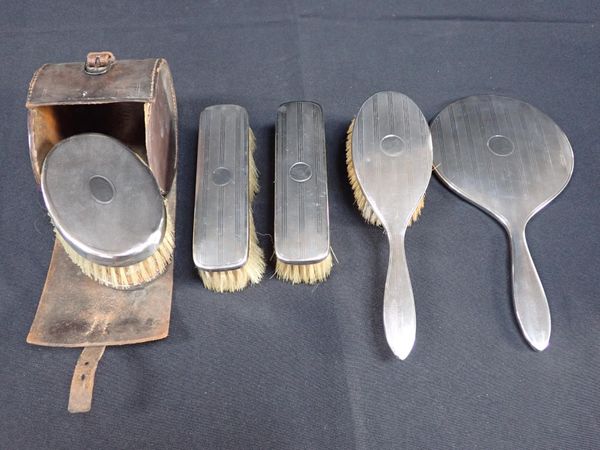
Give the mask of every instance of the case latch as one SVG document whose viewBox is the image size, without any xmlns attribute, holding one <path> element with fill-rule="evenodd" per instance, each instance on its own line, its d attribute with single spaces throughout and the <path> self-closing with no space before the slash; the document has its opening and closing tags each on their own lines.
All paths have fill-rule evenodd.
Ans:
<svg viewBox="0 0 600 450">
<path fill-rule="evenodd" d="M 87 74 L 92 75 L 100 75 L 106 73 L 112 66 L 115 60 L 114 56 L 111 52 L 107 51 L 103 51 L 101 52 L 92 52 L 88 53 L 84 69 Z"/>
</svg>

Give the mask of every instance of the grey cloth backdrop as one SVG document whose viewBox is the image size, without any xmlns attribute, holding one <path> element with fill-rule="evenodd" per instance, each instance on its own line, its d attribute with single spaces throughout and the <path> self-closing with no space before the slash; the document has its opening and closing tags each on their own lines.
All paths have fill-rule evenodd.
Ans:
<svg viewBox="0 0 600 450">
<path fill-rule="evenodd" d="M 417 1 L 413 2 L 231 1 L 46 2 L 3 0 L 0 6 L 0 222 L 2 265 L 0 272 L 0 448 L 486 448 L 591 448 L 600 446 L 600 326 L 598 177 L 600 145 L 599 133 L 600 9 L 596 1 Z M 98 368 L 93 409 L 88 415 L 69 415 L 66 409 L 70 380 L 79 350 L 36 347 L 24 342 L 43 286 L 53 242 L 52 230 L 30 168 L 24 103 L 30 77 L 42 63 L 82 61 L 89 50 L 112 50 L 118 58 L 166 57 L 173 72 L 178 99 L 180 142 L 175 287 L 170 335 L 165 341 L 108 349 Z M 415 100 L 429 121 L 448 103 L 470 94 L 495 93 L 525 99 L 552 117 L 568 135 L 575 153 L 575 173 L 567 190 L 530 222 L 527 237 L 551 306 L 553 326 L 550 348 L 541 354 L 531 351 L 521 337 L 512 313 L 507 237 L 494 219 L 454 195 L 432 177 L 422 218 L 408 231 L 406 244 L 416 303 L 418 324 L 415 349 L 405 363 L 394 359 L 386 345 L 382 329 L 382 300 L 388 253 L 384 232 L 364 223 L 354 206 L 344 164 L 344 142 L 347 125 L 367 97 L 380 90 L 399 90 Z M 268 256 L 272 253 L 274 123 L 278 104 L 299 98 L 321 103 L 326 117 L 332 246 L 338 259 L 329 281 L 316 287 L 292 286 L 272 278 L 272 262 L 264 282 L 235 295 L 216 295 L 204 289 L 192 266 L 191 245 L 198 116 L 205 106 L 220 103 L 237 103 L 247 108 L 257 138 L 261 191 L 253 207 L 261 244 Z"/>
</svg>

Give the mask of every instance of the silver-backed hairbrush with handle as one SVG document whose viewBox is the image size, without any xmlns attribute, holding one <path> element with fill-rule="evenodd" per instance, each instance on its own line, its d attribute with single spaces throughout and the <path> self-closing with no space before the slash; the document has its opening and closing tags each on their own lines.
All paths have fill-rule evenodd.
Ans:
<svg viewBox="0 0 600 450">
<path fill-rule="evenodd" d="M 432 162 L 432 147 L 430 131 L 426 120 L 417 105 L 408 97 L 400 93 L 388 91 L 377 93 L 365 101 L 349 130 L 347 145 L 347 164 L 350 181 L 353 188 L 357 204 L 364 218 L 370 223 L 381 224 L 385 230 L 390 246 L 388 271 L 384 296 L 383 319 L 387 341 L 394 354 L 401 359 L 405 359 L 413 348 L 416 332 L 416 315 L 412 288 L 405 254 L 404 241 L 407 228 L 418 216 L 423 206 L 423 198 L 431 176 Z"/>
</svg>

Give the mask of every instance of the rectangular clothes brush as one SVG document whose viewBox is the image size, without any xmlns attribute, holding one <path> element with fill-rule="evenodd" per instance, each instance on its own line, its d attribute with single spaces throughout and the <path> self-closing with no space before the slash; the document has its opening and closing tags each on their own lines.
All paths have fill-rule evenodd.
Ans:
<svg viewBox="0 0 600 450">
<path fill-rule="evenodd" d="M 332 254 L 330 249 L 326 153 L 323 115 L 322 108 L 316 103 L 304 101 L 295 101 L 282 104 L 278 110 L 276 129 L 275 162 L 275 189 L 274 242 L 276 261 L 276 275 L 281 279 L 295 284 L 300 283 L 314 284 L 323 281 L 329 276 L 332 266 Z"/>
<path fill-rule="evenodd" d="M 250 127 L 247 111 L 238 105 L 216 105 L 207 108 L 200 114 L 193 240 L 193 259 L 206 288 L 219 292 L 233 292 L 243 289 L 250 283 L 258 283 L 264 274 L 265 264 L 263 253 L 259 246 L 251 211 L 251 204 L 258 189 L 258 173 L 253 158 L 255 139 Z"/>
</svg>

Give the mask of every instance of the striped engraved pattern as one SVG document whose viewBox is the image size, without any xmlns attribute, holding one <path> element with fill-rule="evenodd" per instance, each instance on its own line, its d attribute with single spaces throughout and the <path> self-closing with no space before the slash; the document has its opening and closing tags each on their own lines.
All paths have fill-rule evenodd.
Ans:
<svg viewBox="0 0 600 450">
<path fill-rule="evenodd" d="M 431 137 L 428 125 L 418 106 L 408 97 L 400 93 L 388 91 L 377 93 L 365 101 L 360 110 L 355 122 L 352 138 L 352 158 L 358 180 L 366 198 L 386 229 L 393 225 L 407 226 L 411 217 L 426 189 L 431 176 L 432 158 L 432 148 Z"/>
<path fill-rule="evenodd" d="M 216 105 L 207 108 L 200 114 L 197 163 L 195 208 L 193 242 L 193 256 L 196 267 L 203 270 L 230 270 L 240 267 L 247 261 L 248 253 L 249 173 L 249 132 L 248 115 L 245 109 L 236 105 Z"/>
<path fill-rule="evenodd" d="M 313 263 L 323 260 L 329 253 L 328 191 L 327 186 L 326 151 L 322 108 L 318 104 L 310 102 L 290 102 L 282 105 L 278 110 L 276 129 L 275 164 L 275 233 L 274 240 L 276 256 L 279 260 L 289 263 Z"/>
<path fill-rule="evenodd" d="M 524 102 L 506 97 L 490 95 L 482 95 L 465 98 L 449 105 L 436 117 L 431 126 L 434 149 L 434 165 L 442 180 L 461 195 L 503 221 L 518 218 L 526 219 L 559 194 L 570 179 L 573 168 L 572 150 L 566 136 L 550 118 L 532 106 Z"/>
</svg>

